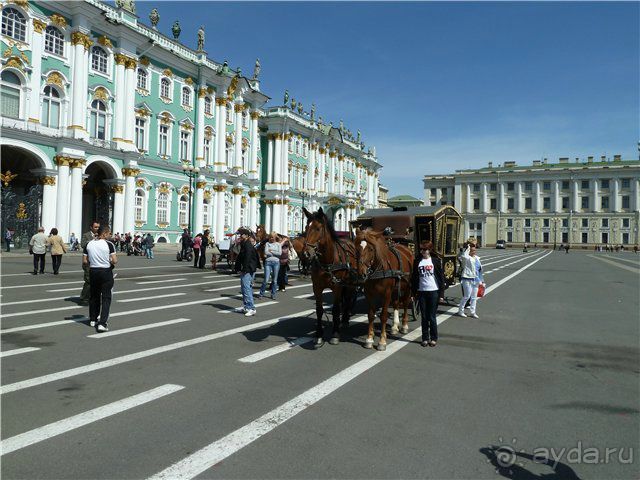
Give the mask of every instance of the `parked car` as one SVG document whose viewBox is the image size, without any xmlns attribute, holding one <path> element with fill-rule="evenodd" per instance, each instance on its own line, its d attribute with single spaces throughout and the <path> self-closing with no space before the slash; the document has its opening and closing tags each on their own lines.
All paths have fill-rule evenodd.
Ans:
<svg viewBox="0 0 640 480">
<path fill-rule="evenodd" d="M 498 249 L 505 249 L 506 247 L 506 241 L 504 240 L 497 240 L 495 248 Z"/>
</svg>

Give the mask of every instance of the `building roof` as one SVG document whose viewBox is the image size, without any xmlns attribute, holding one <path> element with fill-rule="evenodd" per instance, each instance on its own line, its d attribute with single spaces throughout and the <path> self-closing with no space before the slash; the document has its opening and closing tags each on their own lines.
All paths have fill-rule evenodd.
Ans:
<svg viewBox="0 0 640 480">
<path fill-rule="evenodd" d="M 410 195 L 400 195 L 388 198 L 388 202 L 417 202 L 422 203 L 422 200 L 417 198 Z"/>
</svg>

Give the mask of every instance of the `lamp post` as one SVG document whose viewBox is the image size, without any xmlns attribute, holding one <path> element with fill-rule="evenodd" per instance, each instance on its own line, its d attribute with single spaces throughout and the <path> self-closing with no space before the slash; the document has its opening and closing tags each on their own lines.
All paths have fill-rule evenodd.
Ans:
<svg viewBox="0 0 640 480">
<path fill-rule="evenodd" d="M 183 174 L 189 178 L 189 188 L 188 221 L 188 228 L 190 236 L 193 232 L 191 231 L 192 213 L 192 202 L 193 184 L 194 180 L 199 176 L 200 170 L 197 166 L 195 167 L 190 164 L 183 164 Z"/>
<path fill-rule="evenodd" d="M 298 192 L 301 199 L 302 205 L 302 209 L 304 209 L 305 205 L 305 198 L 309 198 L 310 194 L 306 191 L 302 190 Z M 304 232 L 304 215 L 302 215 L 301 218 L 301 232 Z"/>
</svg>

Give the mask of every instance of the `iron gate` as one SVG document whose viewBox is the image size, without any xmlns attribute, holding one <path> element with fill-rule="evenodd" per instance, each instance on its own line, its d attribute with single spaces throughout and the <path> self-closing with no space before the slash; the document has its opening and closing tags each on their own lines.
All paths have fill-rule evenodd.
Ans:
<svg viewBox="0 0 640 480">
<path fill-rule="evenodd" d="M 1 214 L 3 235 L 7 228 L 14 232 L 13 241 L 15 248 L 21 248 L 26 247 L 32 235 L 36 234 L 40 222 L 42 203 L 42 197 L 43 187 L 39 183 L 29 188 L 26 194 L 17 194 L 11 186 L 2 187 L 1 198 L 2 203 Z"/>
</svg>

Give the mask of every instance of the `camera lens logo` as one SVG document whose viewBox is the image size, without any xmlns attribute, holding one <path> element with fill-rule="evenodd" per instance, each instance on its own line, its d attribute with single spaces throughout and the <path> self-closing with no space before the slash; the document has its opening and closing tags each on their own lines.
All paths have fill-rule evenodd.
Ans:
<svg viewBox="0 0 640 480">
<path fill-rule="evenodd" d="M 519 460 L 518 453 L 524 453 L 524 449 L 517 450 L 517 438 L 512 438 L 511 443 L 508 445 L 502 437 L 498 437 L 498 446 L 492 446 L 495 455 L 496 473 L 500 474 L 506 471 L 510 471 L 514 465 L 515 466 L 523 467 L 525 465 Z M 493 459 L 488 459 L 487 462 L 491 463 Z"/>
</svg>

